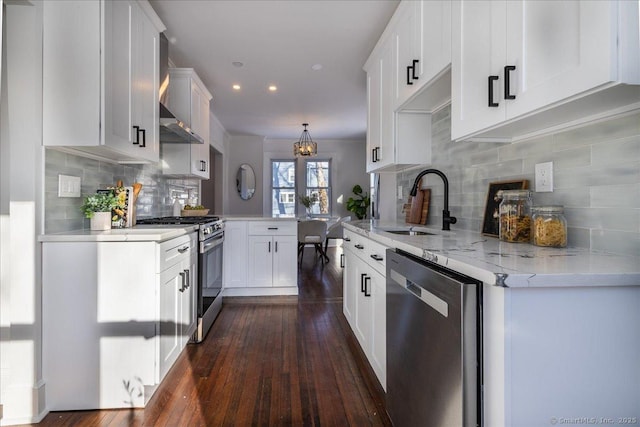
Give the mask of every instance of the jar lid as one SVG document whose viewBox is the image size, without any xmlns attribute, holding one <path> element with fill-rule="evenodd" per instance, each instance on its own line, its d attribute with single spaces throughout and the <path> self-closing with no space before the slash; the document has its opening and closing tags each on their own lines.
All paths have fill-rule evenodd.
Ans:
<svg viewBox="0 0 640 427">
<path fill-rule="evenodd" d="M 502 190 L 502 192 L 501 196 L 503 200 L 518 200 L 527 199 L 531 197 L 531 192 L 530 190 L 522 189 L 517 189 L 515 190 Z"/>
<path fill-rule="evenodd" d="M 554 214 L 559 214 L 563 213 L 564 209 L 564 206 L 560 205 L 546 205 L 544 206 L 533 206 L 532 209 L 533 212 L 541 213 Z"/>
</svg>

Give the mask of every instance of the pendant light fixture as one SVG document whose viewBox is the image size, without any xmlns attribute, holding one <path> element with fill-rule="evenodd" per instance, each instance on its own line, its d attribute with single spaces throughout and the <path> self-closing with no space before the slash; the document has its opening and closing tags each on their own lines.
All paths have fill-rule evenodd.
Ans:
<svg viewBox="0 0 640 427">
<path fill-rule="evenodd" d="M 303 123 L 304 128 L 303 132 L 300 137 L 299 141 L 295 142 L 293 151 L 296 157 L 304 157 L 313 156 L 317 155 L 317 143 L 313 142 L 307 129 L 308 123 Z"/>
</svg>

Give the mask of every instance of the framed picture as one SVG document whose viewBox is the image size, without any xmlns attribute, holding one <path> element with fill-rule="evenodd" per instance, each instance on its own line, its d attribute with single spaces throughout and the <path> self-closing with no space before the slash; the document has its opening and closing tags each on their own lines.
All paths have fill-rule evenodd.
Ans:
<svg viewBox="0 0 640 427">
<path fill-rule="evenodd" d="M 528 180 L 518 180 L 516 181 L 507 181 L 490 183 L 487 195 L 483 224 L 482 233 L 486 235 L 498 237 L 499 233 L 499 211 L 498 209 L 502 199 L 501 194 L 503 190 L 528 189 Z"/>
</svg>

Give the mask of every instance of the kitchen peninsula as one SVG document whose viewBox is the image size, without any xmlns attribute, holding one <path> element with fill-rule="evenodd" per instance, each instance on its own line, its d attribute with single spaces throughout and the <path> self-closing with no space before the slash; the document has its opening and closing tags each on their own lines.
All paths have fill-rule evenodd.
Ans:
<svg viewBox="0 0 640 427">
<path fill-rule="evenodd" d="M 223 296 L 261 296 L 284 295 L 298 295 L 297 276 L 297 220 L 293 218 L 277 218 L 257 216 L 225 216 L 225 235 L 223 262 Z"/>
<path fill-rule="evenodd" d="M 579 417 L 620 420 L 626 417 L 638 420 L 638 404 L 640 397 L 640 335 L 637 330 L 640 322 L 640 261 L 638 256 L 617 255 L 577 248 L 555 249 L 536 247 L 528 244 L 506 243 L 479 233 L 459 230 L 443 231 L 420 227 L 410 229 L 429 234 L 419 235 L 396 234 L 410 231 L 407 223 L 358 221 L 345 224 L 346 244 L 364 254 L 359 266 L 370 263 L 373 269 L 363 270 L 373 278 L 374 285 L 364 290 L 373 294 L 374 311 L 385 304 L 376 305 L 375 269 L 382 271 L 376 263 L 386 262 L 384 249 L 396 248 L 483 282 L 481 312 L 483 417 L 485 426 L 541 426 Z M 360 284 L 345 281 L 345 316 L 359 309 L 349 305 L 354 295 L 358 305 Z M 369 359 L 375 371 L 375 340 L 385 336 L 384 331 L 374 330 L 371 334 L 374 342 Z M 373 328 L 385 328 L 374 319 L 385 315 L 383 311 L 373 315 Z M 348 290 L 356 287 L 350 300 Z"/>
</svg>

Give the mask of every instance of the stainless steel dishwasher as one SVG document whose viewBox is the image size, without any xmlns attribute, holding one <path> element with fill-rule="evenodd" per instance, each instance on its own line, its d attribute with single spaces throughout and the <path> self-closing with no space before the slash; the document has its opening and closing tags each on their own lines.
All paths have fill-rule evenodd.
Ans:
<svg viewBox="0 0 640 427">
<path fill-rule="evenodd" d="M 482 385 L 482 283 L 397 249 L 388 249 L 387 254 L 386 306 L 387 332 L 387 392 L 386 399 L 387 411 L 395 427 L 473 427 L 482 425 L 481 389 Z"/>
</svg>

